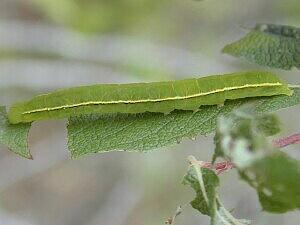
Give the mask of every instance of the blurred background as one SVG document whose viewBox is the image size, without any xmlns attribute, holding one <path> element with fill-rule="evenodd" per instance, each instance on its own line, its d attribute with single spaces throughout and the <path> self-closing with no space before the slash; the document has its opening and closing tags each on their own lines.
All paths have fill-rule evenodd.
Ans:
<svg viewBox="0 0 300 225">
<path fill-rule="evenodd" d="M 131 82 L 175 79 L 262 68 L 221 54 L 220 50 L 226 44 L 241 37 L 258 22 L 267 22 L 300 26 L 300 0 L 206 0 L 202 1 L 186 0 L 0 0 L 0 105 L 8 105 L 32 96 L 59 88 L 98 83 Z M 4 146 L 0 146 L 0 225 L 148 225 L 161 224 L 174 213 L 178 205 L 185 204 L 195 196 L 191 189 L 180 184 L 187 168 L 187 156 L 192 154 L 201 160 L 210 160 L 213 150 L 212 136 L 198 137 L 196 141 L 186 140 L 180 145 L 156 150 L 147 154 L 118 152 L 90 155 L 77 160 L 71 160 L 67 148 L 65 121 L 48 121 L 33 124 L 29 137 L 29 142 L 34 161 L 23 159 L 7 150 Z M 299 224 L 300 214 L 295 212 L 279 215 L 268 214 L 261 211 L 255 192 L 238 178 L 237 174 L 233 171 L 222 176 L 221 197 L 228 209 L 234 209 L 235 216 L 253 220 L 253 224 L 293 225 Z M 299 131 L 299 107 L 280 112 L 285 127 L 282 136 Z M 187 206 L 183 214 L 177 219 L 176 224 L 195 225 L 209 224 L 209 219 Z M 299 69 L 288 72 L 273 70 L 291 83 L 299 83 Z M 297 146 L 293 146 L 286 150 L 298 158 Z"/>
</svg>

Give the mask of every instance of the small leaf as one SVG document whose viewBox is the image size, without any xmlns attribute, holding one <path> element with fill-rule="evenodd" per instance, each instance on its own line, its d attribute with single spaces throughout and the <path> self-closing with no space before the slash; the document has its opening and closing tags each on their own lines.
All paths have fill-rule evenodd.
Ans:
<svg viewBox="0 0 300 225">
<path fill-rule="evenodd" d="M 294 88 L 294 94 L 291 96 L 282 96 L 266 97 L 254 99 L 246 99 L 230 101 L 226 102 L 224 106 L 209 106 L 203 107 L 198 111 L 194 113 L 189 111 L 175 111 L 167 115 L 148 113 L 132 115 L 110 115 L 106 116 L 96 115 L 69 118 L 68 131 L 69 148 L 74 159 L 86 154 L 92 153 L 112 151 L 146 151 L 175 144 L 183 138 L 193 138 L 199 135 L 204 135 L 212 133 L 215 130 L 217 118 L 221 115 L 228 115 L 234 109 L 246 103 L 253 103 L 257 112 L 271 112 L 296 105 L 300 103 L 300 88 Z"/>
<path fill-rule="evenodd" d="M 255 117 L 248 115 L 246 110 L 234 112 L 227 117 L 223 117 L 219 120 L 218 127 L 215 138 L 216 142 L 216 147 L 215 158 L 221 156 L 227 160 L 231 160 L 235 165 L 239 172 L 242 179 L 246 180 L 258 193 L 261 205 L 265 211 L 276 213 L 281 213 L 300 208 L 300 162 L 289 157 L 268 143 L 264 132 L 260 128 L 262 121 L 256 119 L 263 116 L 259 115 Z M 267 115 L 262 117 L 267 117 Z"/>
<path fill-rule="evenodd" d="M 267 66 L 273 68 L 280 68 L 285 70 L 289 70 L 296 66 L 300 70 L 300 28 L 290 26 L 267 24 L 258 24 L 255 28 L 248 33 L 245 37 L 238 41 L 228 45 L 223 49 L 223 52 L 234 56 L 243 58 L 249 61 L 263 66 Z"/>
<path fill-rule="evenodd" d="M 230 212 L 227 211 L 220 201 L 218 195 L 218 188 L 220 184 L 219 179 L 215 172 L 209 169 L 205 168 L 201 168 L 198 162 L 193 156 L 190 161 L 191 165 L 187 173 L 184 177 L 183 182 L 184 185 L 188 185 L 192 187 L 196 193 L 196 197 L 191 203 L 192 207 L 197 210 L 202 214 L 207 215 L 211 217 L 211 225 L 249 225 L 251 221 L 245 220 L 240 220 L 233 217 Z"/>
<path fill-rule="evenodd" d="M 214 217 L 216 209 L 216 201 L 217 193 L 216 189 L 219 185 L 219 179 L 215 173 L 215 172 L 209 169 L 197 167 L 198 166 L 192 166 L 188 171 L 183 180 L 183 185 L 190 185 L 194 189 L 196 193 L 196 197 L 191 203 L 192 207 L 196 209 L 203 214 L 212 217 Z M 202 192 L 203 189 L 206 192 Z M 201 186 L 202 184 L 203 182 L 203 186 Z"/>
<path fill-rule="evenodd" d="M 2 144 L 6 146 L 12 151 L 17 154 L 23 157 L 30 159 L 32 159 L 32 157 L 28 148 L 27 139 L 28 133 L 31 125 L 30 123 L 13 125 L 8 122 L 7 115 L 5 107 L 1 106 L 0 107 L 0 144 Z"/>
</svg>

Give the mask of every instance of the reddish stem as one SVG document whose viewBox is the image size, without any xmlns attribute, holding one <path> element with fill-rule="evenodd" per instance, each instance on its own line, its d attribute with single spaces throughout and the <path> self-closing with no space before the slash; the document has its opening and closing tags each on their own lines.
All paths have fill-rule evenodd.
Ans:
<svg viewBox="0 0 300 225">
<path fill-rule="evenodd" d="M 200 166 L 204 168 L 213 169 L 216 173 L 218 175 L 225 172 L 230 170 L 235 167 L 234 163 L 233 163 L 229 161 L 220 162 L 213 164 L 209 162 L 205 162 L 199 161 Z M 300 143 L 300 133 L 298 133 L 296 134 L 275 140 L 272 142 L 275 147 L 282 148 L 292 144 L 295 144 Z"/>
<path fill-rule="evenodd" d="M 273 141 L 273 145 L 279 148 L 282 148 L 292 144 L 295 144 L 300 143 L 300 133 L 298 133 L 287 137 L 281 138 Z"/>
<path fill-rule="evenodd" d="M 213 164 L 209 162 L 199 162 L 201 167 L 215 170 L 216 174 L 218 175 L 222 173 L 230 170 L 236 166 L 231 162 L 229 161 L 223 161 L 225 162 L 220 162 Z"/>
</svg>

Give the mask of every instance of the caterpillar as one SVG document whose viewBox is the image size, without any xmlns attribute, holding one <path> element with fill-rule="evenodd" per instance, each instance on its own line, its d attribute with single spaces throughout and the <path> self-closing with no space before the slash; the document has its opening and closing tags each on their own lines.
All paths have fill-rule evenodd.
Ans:
<svg viewBox="0 0 300 225">
<path fill-rule="evenodd" d="M 277 76 L 269 72 L 255 71 L 245 72 L 222 75 L 216 75 L 198 78 L 181 80 L 146 83 L 116 84 L 100 84 L 63 89 L 50 93 L 37 96 L 28 101 L 17 103 L 10 108 L 8 115 L 9 120 L 11 124 L 30 122 L 39 120 L 67 118 L 71 116 L 75 116 L 85 114 L 99 113 L 103 114 L 108 113 L 132 113 L 155 112 L 163 113 L 167 114 L 176 109 L 181 110 L 198 110 L 200 106 L 209 105 L 222 105 L 227 100 L 261 96 L 286 95 L 292 95 L 293 92 L 284 81 L 280 80 Z"/>
</svg>

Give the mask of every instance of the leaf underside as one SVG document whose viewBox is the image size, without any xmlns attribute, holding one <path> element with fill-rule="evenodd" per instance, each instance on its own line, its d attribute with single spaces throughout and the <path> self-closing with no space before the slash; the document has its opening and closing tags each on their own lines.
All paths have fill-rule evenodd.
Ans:
<svg viewBox="0 0 300 225">
<path fill-rule="evenodd" d="M 113 151 L 146 151 L 175 144 L 181 142 L 183 138 L 194 138 L 198 135 L 204 135 L 212 133 L 216 127 L 216 120 L 221 115 L 226 115 L 236 108 L 246 103 L 254 103 L 257 112 L 270 112 L 300 104 L 300 88 L 294 88 L 294 95 L 290 96 L 278 96 L 236 100 L 226 102 L 224 106 L 208 106 L 200 108 L 198 112 L 184 111 L 175 111 L 167 115 L 159 113 L 148 113 L 132 115 L 125 114 L 109 115 L 105 116 L 101 115 L 94 115 L 75 117 L 69 118 L 68 129 L 68 144 L 72 157 L 76 158 L 86 154 L 93 153 Z"/>
<path fill-rule="evenodd" d="M 300 69 L 300 28 L 288 26 L 268 24 L 258 24 L 255 28 L 248 33 L 245 37 L 238 41 L 228 45 L 224 47 L 223 52 L 231 55 L 237 57 L 244 58 L 250 62 L 258 64 L 263 66 L 267 66 L 273 68 L 278 68 L 286 70 L 290 70 L 294 67 Z"/>
<path fill-rule="evenodd" d="M 0 107 L 0 144 L 7 146 L 10 150 L 19 155 L 23 157 L 31 159 L 32 157 L 28 148 L 27 140 L 28 136 L 28 133 L 31 125 L 30 123 L 13 125 L 8 122 L 7 114 L 6 111 L 5 107 L 1 106 Z"/>
</svg>

